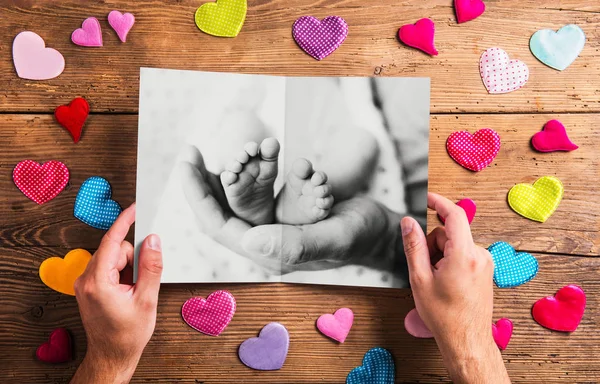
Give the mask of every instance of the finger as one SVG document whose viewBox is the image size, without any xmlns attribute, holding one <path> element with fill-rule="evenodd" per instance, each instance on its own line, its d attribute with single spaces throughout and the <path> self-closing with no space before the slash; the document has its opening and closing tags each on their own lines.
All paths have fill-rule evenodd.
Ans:
<svg viewBox="0 0 600 384">
<path fill-rule="evenodd" d="M 442 259 L 445 247 L 448 240 L 445 229 L 444 227 L 437 227 L 428 235 L 426 237 L 430 255 L 431 264 L 435 267 L 438 262 Z"/>
<path fill-rule="evenodd" d="M 129 231 L 131 226 L 135 222 L 136 206 L 134 202 L 133 204 L 123 211 L 118 217 L 113 224 L 106 233 L 102 241 L 109 240 L 119 245 L 123 242 Z"/>
<path fill-rule="evenodd" d="M 401 221 L 402 235 L 403 243 L 408 266 L 412 289 L 420 289 L 426 286 L 433 277 L 429 250 L 426 238 L 421 227 L 416 220 L 410 217 L 404 217 Z"/>
<path fill-rule="evenodd" d="M 134 257 L 134 248 L 130 242 L 124 240 L 121 244 L 120 250 L 121 256 L 117 263 L 116 268 L 118 271 L 122 271 L 127 265 L 132 266 Z"/>
<path fill-rule="evenodd" d="M 134 291 L 134 296 L 141 304 L 148 305 L 155 307 L 158 300 L 158 295 L 160 287 L 160 281 L 163 268 L 161 242 L 159 236 L 151 233 L 143 242 L 140 249 L 138 260 L 138 276 Z"/>
<path fill-rule="evenodd" d="M 435 210 L 445 221 L 445 226 L 447 238 L 452 241 L 458 246 L 466 246 L 473 243 L 472 235 L 466 214 L 464 210 L 451 201 L 444 197 L 434 193 L 428 193 L 428 207 Z"/>
<path fill-rule="evenodd" d="M 207 170 L 203 157 L 198 149 L 194 146 L 188 145 L 184 152 L 183 157 L 185 161 L 193 165 L 199 172 L 211 193 L 222 207 L 228 207 L 228 204 L 220 178 Z"/>
</svg>

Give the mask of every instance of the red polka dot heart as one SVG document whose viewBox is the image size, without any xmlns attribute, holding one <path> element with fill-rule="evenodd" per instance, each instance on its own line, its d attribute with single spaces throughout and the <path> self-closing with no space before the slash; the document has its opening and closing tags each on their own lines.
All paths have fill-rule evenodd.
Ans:
<svg viewBox="0 0 600 384">
<path fill-rule="evenodd" d="M 476 172 L 480 171 L 487 167 L 495 158 L 499 151 L 501 142 L 500 137 L 493 129 L 485 128 L 478 131 L 473 135 L 466 131 L 460 131 L 454 132 L 448 137 L 446 145 L 448 153 L 452 159 L 465 168 Z"/>
<path fill-rule="evenodd" d="M 13 171 L 13 179 L 15 184 L 23 193 L 27 197 L 38 204 L 43 204 L 55 198 L 65 187 L 69 180 L 69 172 L 65 164 L 59 161 L 48 161 L 42 165 L 32 160 L 24 160 L 17 164 Z"/>
<path fill-rule="evenodd" d="M 483 53 L 480 59 L 480 72 L 484 85 L 490 94 L 498 94 L 511 92 L 523 87 L 528 80 L 529 76 L 529 70 L 527 66 L 524 62 L 515 59 L 511 60 L 506 52 L 499 48 L 490 48 Z"/>
</svg>

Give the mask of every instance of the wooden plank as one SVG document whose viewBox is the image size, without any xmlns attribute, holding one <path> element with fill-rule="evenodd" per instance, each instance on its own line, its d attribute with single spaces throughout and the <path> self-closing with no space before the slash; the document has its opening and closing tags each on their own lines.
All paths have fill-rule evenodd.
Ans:
<svg viewBox="0 0 600 384">
<path fill-rule="evenodd" d="M 3 80 L 0 95 L 0 111 L 47 112 L 79 95 L 91 101 L 92 111 L 134 112 L 138 107 L 139 66 L 219 71 L 234 71 L 288 75 L 422 76 L 432 78 L 432 111 L 449 113 L 466 112 L 563 112 L 600 111 L 600 90 L 598 83 L 589 80 L 600 78 L 600 7 L 596 1 L 544 1 L 542 5 L 536 0 L 487 2 L 486 13 L 477 20 L 461 25 L 456 24 L 450 0 L 427 1 L 413 0 L 401 2 L 386 0 L 368 4 L 359 0 L 300 0 L 250 0 L 246 22 L 240 35 L 234 39 L 215 38 L 199 31 L 193 21 L 194 11 L 201 2 L 189 0 L 175 2 L 139 1 L 134 2 L 116 1 L 109 6 L 93 1 L 34 2 L 13 0 L 0 4 L 0 28 L 7 38 L 1 42 L 0 76 Z M 59 77 L 50 81 L 35 82 L 16 78 L 10 54 L 11 42 L 8 37 L 31 28 L 45 39 L 48 45 L 61 51 L 66 59 L 66 71 Z M 291 38 L 291 27 L 295 19 L 304 15 L 323 17 L 333 14 L 344 17 L 350 25 L 349 37 L 336 53 L 321 62 L 315 61 L 300 50 Z M 544 66 L 533 57 L 528 48 L 529 37 L 538 29 L 559 27 L 571 23 L 580 24 L 589 38 L 580 57 L 565 71 L 559 72 Z M 505 95 L 488 95 L 481 82 L 478 66 L 480 54 L 492 46 L 501 46 L 511 57 L 525 61 L 531 70 L 531 79 L 524 89 Z M 402 46 L 395 37 L 398 27 L 423 17 L 431 17 L 436 23 L 436 44 L 441 54 L 436 57 L 428 57 L 422 53 Z M 97 16 L 102 22 L 104 48 L 82 48 L 70 43 L 70 34 L 89 15 Z M 106 14 L 113 9 L 127 10 L 136 15 L 136 24 L 124 45 L 106 23 Z"/>
</svg>

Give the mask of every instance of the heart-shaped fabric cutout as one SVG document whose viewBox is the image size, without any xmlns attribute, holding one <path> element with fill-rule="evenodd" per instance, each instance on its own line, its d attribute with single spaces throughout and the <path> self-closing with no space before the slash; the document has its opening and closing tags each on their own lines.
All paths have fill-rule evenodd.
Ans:
<svg viewBox="0 0 600 384">
<path fill-rule="evenodd" d="M 490 48 L 483 53 L 480 59 L 480 72 L 484 85 L 490 94 L 500 94 L 514 91 L 523 87 L 529 78 L 529 70 L 527 66 L 524 62 L 515 59 L 511 60 L 506 52 L 499 48 Z"/>
<path fill-rule="evenodd" d="M 474 19 L 478 17 L 485 12 L 485 5 L 483 1 L 479 0 L 455 0 L 454 3 L 457 20 L 458 23 L 463 23 Z"/>
<path fill-rule="evenodd" d="M 68 105 L 62 105 L 56 108 L 54 114 L 57 122 L 69 132 L 75 143 L 78 143 L 81 137 L 81 132 L 89 114 L 89 105 L 85 99 L 80 97 L 77 97 L 71 101 Z"/>
<path fill-rule="evenodd" d="M 353 369 L 348 375 L 346 380 L 346 384 L 393 384 L 395 379 L 395 366 L 392 354 L 384 348 L 377 347 L 369 350 L 364 356 L 362 365 Z"/>
<path fill-rule="evenodd" d="M 103 46 L 102 35 L 101 27 L 99 21 L 94 17 L 89 17 L 82 22 L 82 27 L 77 29 L 72 33 L 71 38 L 72 42 L 77 45 L 87 47 L 99 47 Z"/>
<path fill-rule="evenodd" d="M 534 33 L 530 39 L 530 49 L 534 56 L 544 64 L 552 68 L 562 71 L 572 64 L 582 51 L 584 47 L 586 39 L 585 34 L 579 26 L 571 24 L 561 28 L 556 32 L 550 29 L 540 30 Z"/>
<path fill-rule="evenodd" d="M 333 314 L 322 314 L 317 320 L 316 325 L 320 332 L 329 337 L 341 343 L 343 343 L 348 335 L 353 323 L 354 315 L 351 309 L 347 308 L 340 308 Z"/>
<path fill-rule="evenodd" d="M 539 267 L 537 259 L 531 254 L 523 252 L 518 252 L 509 244 L 505 242 L 495 242 L 488 249 L 492 256 L 494 264 L 494 273 L 493 275 L 494 281 L 499 288 L 509 288 L 521 285 L 531 280 L 536 276 Z"/>
<path fill-rule="evenodd" d="M 580 323 L 584 313 L 586 304 L 586 296 L 583 290 L 577 285 L 567 285 L 559 290 L 555 295 L 543 298 L 537 301 L 533 306 L 532 313 L 534 320 L 546 328 L 557 331 L 567 332 L 571 332 L 575 331 Z"/>
<path fill-rule="evenodd" d="M 565 151 L 572 151 L 578 149 L 578 146 L 571 142 L 564 126 L 559 120 L 550 120 L 545 125 L 542 131 L 535 134 L 531 139 L 532 145 L 536 150 L 542 152 Z"/>
<path fill-rule="evenodd" d="M 55 198 L 65 187 L 69 180 L 69 172 L 65 164 L 59 161 L 49 161 L 41 165 L 33 160 L 25 160 L 18 163 L 13 170 L 13 179 L 15 184 L 24 195 L 38 204 L 43 204 Z"/>
<path fill-rule="evenodd" d="M 204 32 L 211 35 L 221 37 L 234 37 L 238 35 L 244 23 L 247 10 L 247 4 L 246 0 L 218 0 L 215 2 L 206 3 L 199 7 L 195 14 L 195 21 L 198 28 Z"/>
<path fill-rule="evenodd" d="M 329 16 L 321 20 L 311 16 L 302 16 L 294 22 L 292 30 L 293 38 L 302 50 L 317 60 L 321 60 L 333 53 L 345 40 L 348 34 L 348 26 L 345 20 L 338 16 Z"/>
<path fill-rule="evenodd" d="M 45 42 L 40 36 L 33 32 L 29 31 L 25 31 L 18 34 L 13 41 L 13 61 L 17 74 L 20 78 L 32 80 L 46 80 L 54 78 L 58 76 L 64 71 L 65 61 L 61 53 L 54 49 L 45 47 Z"/>
<path fill-rule="evenodd" d="M 418 49 L 430 55 L 434 56 L 439 55 L 434 43 L 435 27 L 433 20 L 426 18 L 422 18 L 414 24 L 408 24 L 401 27 L 398 32 L 398 37 L 404 44 Z"/>
<path fill-rule="evenodd" d="M 247 366 L 256 370 L 278 370 L 282 367 L 286 359 L 289 347 L 289 334 L 286 328 L 280 323 L 272 322 L 263 327 L 258 337 L 249 338 L 242 343 L 239 348 L 238 353 L 240 360 Z"/>
<path fill-rule="evenodd" d="M 512 336 L 513 330 L 513 325 L 512 321 L 506 318 L 501 318 L 494 324 L 492 324 L 492 333 L 494 340 L 496 344 L 500 350 L 505 350 L 509 343 Z"/>
<path fill-rule="evenodd" d="M 448 153 L 452 159 L 465 168 L 476 172 L 480 171 L 487 167 L 494 159 L 499 152 L 501 143 L 499 135 L 493 130 L 488 128 L 483 128 L 472 135 L 466 131 L 460 131 L 454 132 L 448 137 L 446 145 Z"/>
<path fill-rule="evenodd" d="M 236 301 L 234 297 L 229 291 L 219 290 L 212 293 L 205 299 L 201 297 L 194 297 L 189 299 L 183 304 L 181 312 L 184 320 L 189 326 L 202 333 L 212 336 L 217 336 L 223 332 L 232 319 L 236 310 Z"/>
<path fill-rule="evenodd" d="M 404 326 L 407 332 L 414 337 L 419 338 L 433 338 L 434 336 L 428 328 L 423 321 L 415 308 L 409 311 L 404 320 Z"/>
<path fill-rule="evenodd" d="M 460 207 L 464 210 L 468 220 L 468 223 L 471 224 L 475 216 L 476 212 L 476 205 L 474 201 L 470 199 L 466 198 L 468 199 L 463 199 L 457 202 L 456 205 Z M 438 215 L 438 217 L 442 223 L 445 223 L 445 219 L 442 217 Z"/>
<path fill-rule="evenodd" d="M 135 17 L 130 13 L 122 13 L 116 10 L 114 10 L 109 13 L 108 18 L 108 22 L 109 24 L 117 34 L 119 38 L 122 42 L 126 42 L 126 38 L 129 32 L 133 26 L 135 22 Z"/>
<path fill-rule="evenodd" d="M 81 186 L 76 198 L 74 208 L 74 216 L 83 222 L 95 228 L 106 230 L 110 228 L 121 212 L 122 210 L 118 203 L 111 199 L 112 192 L 110 184 L 103 178 L 98 176 L 94 176 L 87 179 Z"/>
<path fill-rule="evenodd" d="M 72 358 L 72 344 L 69 332 L 64 328 L 58 328 L 51 332 L 48 341 L 39 346 L 36 351 L 36 356 L 39 361 L 47 363 L 62 363 L 70 361 Z"/>
<path fill-rule="evenodd" d="M 558 178 L 551 176 L 544 176 L 535 181 L 533 185 L 525 183 L 515 185 L 508 193 L 508 201 L 511 208 L 519 214 L 529 219 L 543 223 L 554 213 L 562 199 L 564 192 L 564 186 Z"/>
<path fill-rule="evenodd" d="M 73 296 L 75 295 L 74 286 L 75 281 L 85 270 L 92 256 L 89 252 L 83 249 L 74 249 L 66 254 L 64 258 L 58 257 L 52 257 L 43 261 L 39 268 L 39 274 L 40 278 L 45 285 L 54 290 L 61 293 Z"/>
</svg>

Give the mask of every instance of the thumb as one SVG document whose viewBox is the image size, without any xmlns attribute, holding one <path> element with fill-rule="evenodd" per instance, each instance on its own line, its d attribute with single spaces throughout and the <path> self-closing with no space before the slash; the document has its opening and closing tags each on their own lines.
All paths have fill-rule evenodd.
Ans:
<svg viewBox="0 0 600 384">
<path fill-rule="evenodd" d="M 160 286 L 160 281 L 163 268 L 161 242 L 158 235 L 152 234 L 147 237 L 143 242 L 139 253 L 138 262 L 138 278 L 135 287 L 135 295 L 144 302 L 148 302 L 156 306 L 158 299 L 158 294 Z"/>
<path fill-rule="evenodd" d="M 402 236 L 405 253 L 409 270 L 411 285 L 413 289 L 421 286 L 431 280 L 433 276 L 429 252 L 425 235 L 421 227 L 415 219 L 408 217 L 404 217 L 401 221 Z"/>
</svg>

